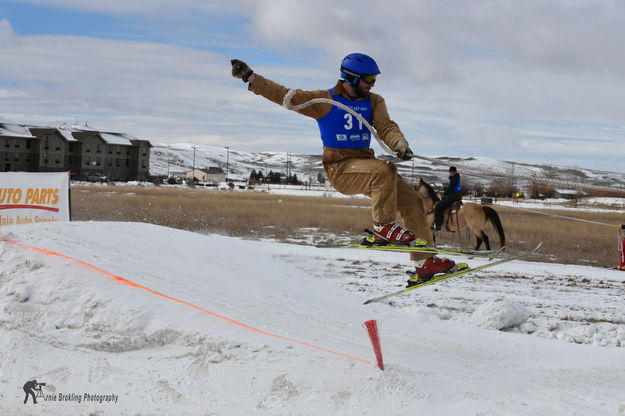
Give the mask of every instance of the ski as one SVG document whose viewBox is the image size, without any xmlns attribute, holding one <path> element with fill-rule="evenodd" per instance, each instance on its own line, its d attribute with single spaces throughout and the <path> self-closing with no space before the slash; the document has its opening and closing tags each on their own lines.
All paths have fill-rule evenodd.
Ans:
<svg viewBox="0 0 625 416">
<path fill-rule="evenodd" d="M 459 248 L 441 248 L 428 246 L 425 240 L 418 238 L 409 245 L 404 245 L 388 243 L 379 244 L 375 242 L 375 237 L 372 231 L 365 229 L 365 232 L 369 235 L 360 243 L 320 243 L 315 246 L 319 248 L 334 248 L 357 249 L 362 249 L 379 251 L 400 252 L 415 252 L 432 254 L 459 255 L 464 255 L 472 257 L 484 257 L 493 258 L 502 252 L 505 248 L 505 246 L 495 250 L 479 250 Z"/>
<path fill-rule="evenodd" d="M 469 267 L 467 263 L 456 263 L 445 275 L 457 272 L 465 269 Z M 413 270 L 406 270 L 406 274 L 411 278 L 415 275 L 415 271 Z"/>
<path fill-rule="evenodd" d="M 535 248 L 529 251 L 520 253 L 516 255 L 510 256 L 503 259 L 475 267 L 469 267 L 439 276 L 435 277 L 432 279 L 403 289 L 398 291 L 374 298 L 367 300 L 364 304 L 376 302 L 411 291 L 412 290 L 437 283 L 449 279 L 476 271 L 481 270 L 530 256 L 536 253 L 542 245 L 541 241 Z"/>
<path fill-rule="evenodd" d="M 405 246 L 388 244 L 390 245 L 374 245 L 351 243 L 321 243 L 316 245 L 317 248 L 333 248 L 356 249 L 360 249 L 376 251 L 397 252 L 414 252 L 434 254 L 457 255 L 464 255 L 472 257 L 495 257 L 503 251 L 504 247 L 494 250 L 479 250 L 456 248 L 444 248 L 425 246 Z"/>
<path fill-rule="evenodd" d="M 366 239 L 361 243 L 322 243 L 316 244 L 316 248 L 333 248 L 358 249 L 393 252 L 414 252 L 434 254 L 457 255 L 464 255 L 472 257 L 487 257 L 492 258 L 497 256 L 504 250 L 505 246 L 495 250 L 479 250 L 459 248 L 444 248 L 427 246 L 422 239 L 417 241 L 423 241 L 423 245 L 418 244 L 414 245 L 382 244 L 377 244 L 370 242 Z"/>
</svg>

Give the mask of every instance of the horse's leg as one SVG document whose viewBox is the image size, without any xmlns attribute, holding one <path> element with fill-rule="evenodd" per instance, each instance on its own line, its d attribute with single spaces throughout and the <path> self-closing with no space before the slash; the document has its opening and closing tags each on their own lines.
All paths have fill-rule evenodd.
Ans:
<svg viewBox="0 0 625 416">
<path fill-rule="evenodd" d="M 457 224 L 458 236 L 460 236 L 460 231 L 468 227 L 471 232 L 475 235 L 477 241 L 476 245 L 475 250 L 479 250 L 480 247 L 483 241 L 481 237 L 482 231 L 475 222 L 470 211 L 470 209 L 466 209 L 467 205 L 462 205 L 458 211 L 457 220 Z M 470 235 L 469 240 L 470 242 Z"/>
<path fill-rule="evenodd" d="M 475 250 L 479 250 L 480 247 L 482 243 L 482 238 L 476 236 L 477 242 L 475 249 Z"/>
<path fill-rule="evenodd" d="M 487 250 L 491 250 L 491 249 L 488 236 L 482 231 L 482 239 L 483 239 Z"/>
<path fill-rule="evenodd" d="M 487 250 L 490 250 L 490 244 L 488 236 L 485 233 L 483 229 L 486 222 L 486 216 L 481 209 L 476 211 L 474 204 L 465 204 L 460 208 L 459 223 L 459 227 L 463 228 L 468 226 L 476 237 L 477 241 L 475 250 L 479 250 L 484 241 Z"/>
</svg>

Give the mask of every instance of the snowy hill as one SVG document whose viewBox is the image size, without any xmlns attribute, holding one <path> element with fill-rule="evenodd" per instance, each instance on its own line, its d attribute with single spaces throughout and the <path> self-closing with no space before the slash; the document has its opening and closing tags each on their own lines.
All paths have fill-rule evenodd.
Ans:
<svg viewBox="0 0 625 416">
<path fill-rule="evenodd" d="M 195 167 L 200 169 L 212 167 L 221 167 L 225 173 L 228 169 L 228 177 L 237 180 L 244 180 L 248 178 L 252 170 L 261 170 L 265 176 L 270 171 L 286 173 L 288 159 L 290 169 L 296 174 L 301 181 L 310 178 L 316 182 L 318 173 L 323 172 L 320 155 L 308 155 L 288 154 L 284 152 L 249 152 L 218 147 L 193 145 L 189 144 L 178 144 L 176 145 L 156 145 L 151 149 L 150 168 L 150 175 L 180 175 L 192 169 L 195 159 Z"/>
<path fill-rule="evenodd" d="M 151 175 L 180 175 L 192 169 L 195 155 L 195 168 L 221 167 L 225 172 L 227 167 L 230 179 L 241 180 L 248 178 L 252 170 L 261 171 L 266 175 L 269 171 L 285 173 L 288 165 L 291 172 L 295 174 L 303 181 L 310 179 L 315 183 L 318 174 L 323 172 L 320 153 L 315 155 L 306 155 L 282 152 L 252 152 L 219 147 L 184 144 L 169 145 L 155 144 L 151 150 L 150 171 Z M 435 164 L 427 160 L 402 161 L 398 163 L 399 172 L 410 181 L 423 177 L 427 182 L 442 182 L 447 176 L 447 165 L 457 164 L 492 170 L 525 177 L 537 176 L 577 183 L 583 183 L 589 185 L 615 187 L 625 187 L 625 174 L 621 173 L 546 165 L 537 165 L 483 158 L 462 158 L 441 156 L 436 158 L 447 164 Z M 489 184 L 493 179 L 493 175 L 467 169 L 461 172 L 474 181 Z M 377 155 L 383 159 L 392 159 L 387 155 Z"/>
<path fill-rule="evenodd" d="M 403 254 L 344 251 L 199 234 L 139 223 L 72 222 L 2 229 L 14 243 L 0 241 L 0 289 L 0 406 L 4 414 L 227 415 L 324 415 L 336 414 L 449 415 L 616 415 L 625 413 L 625 340 L 623 272 L 590 267 L 517 262 L 419 290 L 389 303 L 363 305 L 363 300 L 402 286 L 407 257 Z M 372 318 L 379 322 L 386 371 L 379 371 L 363 323 Z M 24 382 L 34 379 L 45 384 L 37 404 L 24 404 Z M 474 265 L 486 260 L 458 258 Z"/>
</svg>

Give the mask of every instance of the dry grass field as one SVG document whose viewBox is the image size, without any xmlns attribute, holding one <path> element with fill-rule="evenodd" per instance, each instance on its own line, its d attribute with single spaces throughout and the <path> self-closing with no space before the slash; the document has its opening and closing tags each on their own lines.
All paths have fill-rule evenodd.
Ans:
<svg viewBox="0 0 625 416">
<path fill-rule="evenodd" d="M 211 190 L 200 188 L 189 189 L 143 186 L 132 187 L 108 185 L 104 186 L 72 186 L 72 219 L 76 221 L 138 221 L 203 233 L 214 233 L 247 238 L 262 238 L 309 244 L 328 239 L 343 241 L 358 241 L 364 228 L 371 228 L 370 201 L 364 198 L 339 198 L 278 195 L 265 192 Z M 618 257 L 616 224 L 625 223 L 625 215 L 619 212 L 605 213 L 574 211 L 560 211 L 541 209 L 526 210 L 498 205 L 493 205 L 500 215 L 506 235 L 506 248 L 511 253 L 531 248 L 539 241 L 544 241 L 543 250 L 534 260 L 609 267 L 618 265 Z M 460 233 L 440 233 L 436 243 L 473 248 L 476 239 L 466 230 Z M 493 246 L 498 247 L 498 238 L 494 229 L 489 224 L 487 231 Z M 595 223 L 578 221 L 560 216 L 577 218 Z"/>
</svg>

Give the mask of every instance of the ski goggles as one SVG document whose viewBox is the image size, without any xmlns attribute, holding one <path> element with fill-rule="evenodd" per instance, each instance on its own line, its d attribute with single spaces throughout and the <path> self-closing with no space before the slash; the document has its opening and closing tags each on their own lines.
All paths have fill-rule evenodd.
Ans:
<svg viewBox="0 0 625 416">
<path fill-rule="evenodd" d="M 363 75 L 359 78 L 368 84 L 372 85 L 374 84 L 376 80 L 377 74 L 370 74 L 366 75 Z"/>
</svg>

